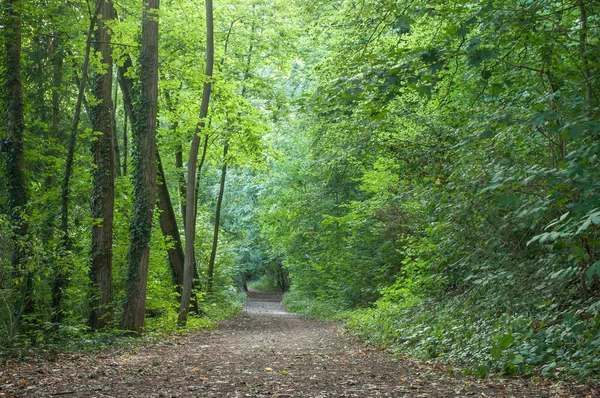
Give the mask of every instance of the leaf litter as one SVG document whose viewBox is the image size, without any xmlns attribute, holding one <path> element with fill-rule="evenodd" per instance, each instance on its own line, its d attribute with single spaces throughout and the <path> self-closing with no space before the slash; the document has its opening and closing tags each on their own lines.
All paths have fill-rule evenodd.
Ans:
<svg viewBox="0 0 600 398">
<path fill-rule="evenodd" d="M 381 347 L 369 347 L 354 339 L 341 333 L 337 323 L 312 320 L 284 311 L 280 294 L 251 291 L 244 310 L 238 317 L 222 322 L 217 329 L 194 332 L 176 340 L 134 349 L 112 348 L 86 355 L 57 354 L 56 360 L 32 360 L 28 362 L 4 365 L 0 370 L 0 397 L 201 397 L 313 397 L 318 398 L 419 397 L 571 397 L 594 398 L 600 395 L 589 386 L 543 380 L 512 378 L 495 378 L 479 379 L 463 376 L 440 364 L 413 360 L 406 356 L 396 357 Z"/>
</svg>

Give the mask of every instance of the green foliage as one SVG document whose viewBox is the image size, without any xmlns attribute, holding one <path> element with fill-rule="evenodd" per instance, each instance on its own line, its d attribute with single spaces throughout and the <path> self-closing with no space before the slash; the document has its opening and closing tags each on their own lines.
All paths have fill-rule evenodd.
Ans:
<svg viewBox="0 0 600 398">
<path fill-rule="evenodd" d="M 248 287 L 258 290 L 263 291 L 281 291 L 281 289 L 278 285 L 278 280 L 272 276 L 274 275 L 265 275 L 260 276 L 258 280 L 255 280 L 249 283 L 248 282 Z"/>
<path fill-rule="evenodd" d="M 344 308 L 340 308 L 338 303 L 331 301 L 316 300 L 300 291 L 292 289 L 284 295 L 283 303 L 287 311 L 299 313 L 316 319 L 329 320 L 339 317 L 340 312 Z"/>
<path fill-rule="evenodd" d="M 599 286 L 598 263 L 600 180 L 598 173 L 598 79 L 589 74 L 600 62 L 592 50 L 600 38 L 591 21 L 597 21 L 599 8 L 587 2 L 565 9 L 560 1 L 522 3 L 509 1 L 413 2 L 399 9 L 396 2 L 364 2 L 358 7 L 350 0 L 316 10 L 304 3 L 313 43 L 321 48 L 319 59 L 310 59 L 306 84 L 293 118 L 280 125 L 281 132 L 273 144 L 283 154 L 272 160 L 264 185 L 270 194 L 260 198 L 261 231 L 290 274 L 292 285 L 288 308 L 317 316 L 351 310 L 350 329 L 378 344 L 383 343 L 417 356 L 459 363 L 481 377 L 490 372 L 535 373 L 592 378 L 600 375 L 597 355 Z"/>
</svg>

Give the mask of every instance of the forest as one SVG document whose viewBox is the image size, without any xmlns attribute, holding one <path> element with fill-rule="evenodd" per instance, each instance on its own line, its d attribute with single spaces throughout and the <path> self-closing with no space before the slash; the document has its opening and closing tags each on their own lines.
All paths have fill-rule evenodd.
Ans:
<svg viewBox="0 0 600 398">
<path fill-rule="evenodd" d="M 17 358 L 31 352 L 86 350 L 204 328 L 238 313 L 248 287 L 285 290 L 285 308 L 318 319 L 340 320 L 349 335 L 412 357 L 460 365 L 466 374 L 539 375 L 558 379 L 597 380 L 600 376 L 600 3 L 593 0 L 161 0 L 2 0 L 0 49 L 0 356 Z"/>
</svg>

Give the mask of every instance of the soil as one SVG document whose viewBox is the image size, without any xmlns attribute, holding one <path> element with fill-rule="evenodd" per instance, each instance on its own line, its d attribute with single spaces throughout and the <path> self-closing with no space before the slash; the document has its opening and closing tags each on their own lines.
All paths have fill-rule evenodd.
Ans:
<svg viewBox="0 0 600 398">
<path fill-rule="evenodd" d="M 54 361 L 40 360 L 6 366 L 0 370 L 0 396 L 51 397 L 320 397 L 585 397 L 590 398 L 599 396 L 587 386 L 517 378 L 489 378 L 482 380 L 463 376 L 449 368 L 433 363 L 395 356 L 383 349 L 366 346 L 341 332 L 339 323 L 316 321 L 286 312 L 281 303 L 281 294 L 251 291 L 243 312 L 238 317 L 223 322 L 215 329 L 195 332 L 178 339 L 130 350 L 109 349 L 89 354 L 72 355 L 58 354 Z"/>
</svg>

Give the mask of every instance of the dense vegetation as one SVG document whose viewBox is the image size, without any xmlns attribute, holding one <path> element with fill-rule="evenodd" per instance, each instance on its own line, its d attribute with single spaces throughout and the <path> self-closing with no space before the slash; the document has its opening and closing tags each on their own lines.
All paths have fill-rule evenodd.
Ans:
<svg viewBox="0 0 600 398">
<path fill-rule="evenodd" d="M 250 0 L 214 4 L 214 73 L 210 58 L 210 14 L 195 0 L 165 0 L 159 10 L 157 123 L 145 123 L 144 83 L 151 70 L 145 54 L 143 23 L 157 19 L 134 0 L 115 3 L 115 18 L 109 19 L 83 1 L 66 5 L 51 0 L 10 0 L 4 10 L 2 131 L 0 219 L 0 272 L 2 339 L 6 349 L 17 350 L 28 344 L 43 346 L 97 328 L 117 335 L 117 328 L 140 331 L 174 328 L 190 308 L 201 321 L 208 314 L 227 313 L 247 279 L 288 289 L 287 308 L 320 317 L 343 316 L 352 333 L 412 355 L 457 363 L 481 377 L 491 372 L 544 374 L 585 379 L 600 377 L 600 235 L 599 4 L 590 0 L 460 0 L 448 1 L 338 0 L 323 2 Z M 99 175 L 115 174 L 110 295 L 104 296 L 94 276 L 94 230 L 103 229 L 106 218 L 95 215 Z M 156 125 L 159 209 L 146 222 L 129 222 L 148 206 L 149 184 L 157 178 L 144 178 L 142 137 Z M 101 40 L 92 40 L 89 74 L 84 66 L 88 27 L 108 26 L 113 61 L 102 64 Z M 139 272 L 147 274 L 146 326 L 124 322 L 132 298 L 140 296 Z M 22 39 L 23 126 L 20 137 L 14 75 L 16 22 Z M 66 228 L 59 185 L 68 166 L 70 125 L 79 143 L 74 156 Z M 100 141 L 111 147 L 115 165 L 106 170 L 84 146 Z M 101 104 L 110 102 L 110 133 L 94 126 Z M 196 179 L 190 177 L 190 144 L 194 136 L 200 137 Z M 99 84 L 115 64 L 108 102 L 99 98 Z M 183 249 L 196 270 L 193 282 L 183 271 Z M 191 306 L 179 303 L 180 293 L 194 283 Z M 81 124 L 77 129 L 78 89 L 85 88 Z M 146 247 L 151 247 L 147 267 L 137 266 Z M 192 215 L 196 230 L 183 220 Z M 200 112 L 204 94 L 207 110 Z M 22 141 L 24 156 L 16 149 Z"/>
</svg>

